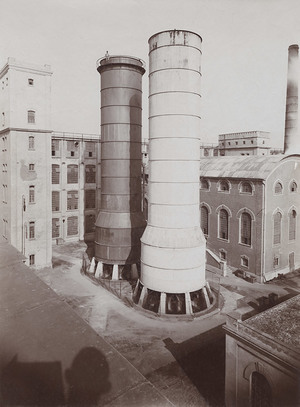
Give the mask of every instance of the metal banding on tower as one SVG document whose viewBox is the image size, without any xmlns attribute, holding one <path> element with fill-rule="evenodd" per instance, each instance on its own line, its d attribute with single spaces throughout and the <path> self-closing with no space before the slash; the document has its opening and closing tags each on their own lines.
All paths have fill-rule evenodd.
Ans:
<svg viewBox="0 0 300 407">
<path fill-rule="evenodd" d="M 299 122 L 299 111 L 298 100 L 299 96 L 298 83 L 300 77 L 299 60 L 299 46 L 295 44 L 289 47 L 288 52 L 288 66 L 287 83 L 286 106 L 285 131 L 284 148 L 285 155 L 286 154 L 300 153 L 300 145 Z"/>
<path fill-rule="evenodd" d="M 191 314 L 208 308 L 212 301 L 212 293 L 206 284 L 205 275 L 206 242 L 200 226 L 199 194 L 200 149 L 200 83 L 201 77 L 200 68 L 202 39 L 199 35 L 189 31 L 173 30 L 161 32 L 152 36 L 149 40 L 149 181 L 148 224 L 141 240 L 141 277 L 134 294 L 134 300 L 146 309 L 163 314 Z"/>
<path fill-rule="evenodd" d="M 101 76 L 101 200 L 100 211 L 96 223 L 95 258 L 101 264 L 104 277 L 110 278 L 113 272 L 113 278 L 118 278 L 121 272 L 117 266 L 132 265 L 140 262 L 140 239 L 145 227 L 145 221 L 141 209 L 141 167 L 142 163 L 141 152 L 142 102 L 142 76 L 145 71 L 143 61 L 137 58 L 126 56 L 106 56 L 99 60 L 97 69 Z"/>
</svg>

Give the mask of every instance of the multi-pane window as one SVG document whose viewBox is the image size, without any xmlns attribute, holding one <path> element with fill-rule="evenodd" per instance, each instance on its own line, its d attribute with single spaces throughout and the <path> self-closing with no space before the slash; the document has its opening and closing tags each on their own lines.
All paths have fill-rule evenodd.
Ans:
<svg viewBox="0 0 300 407">
<path fill-rule="evenodd" d="M 67 232 L 68 236 L 73 235 L 79 234 L 78 233 L 78 217 L 74 216 L 70 217 L 68 217 L 67 222 Z"/>
<path fill-rule="evenodd" d="M 280 212 L 276 212 L 273 219 L 273 240 L 273 244 L 279 244 L 281 241 L 281 228 L 282 216 Z"/>
<path fill-rule="evenodd" d="M 221 180 L 219 183 L 219 191 L 221 191 L 225 192 L 229 191 L 229 185 L 228 181 L 224 180 Z"/>
<path fill-rule="evenodd" d="M 29 239 L 34 239 L 35 237 L 35 223 L 36 222 L 32 221 L 30 222 L 29 223 Z"/>
<path fill-rule="evenodd" d="M 206 179 L 202 178 L 201 177 L 200 182 L 201 189 L 206 190 L 210 189 L 209 188 L 209 183 Z"/>
<path fill-rule="evenodd" d="M 265 377 L 261 374 L 257 372 L 253 372 L 251 376 L 251 407 L 270 407 L 273 405 L 272 398 L 272 394 L 270 385 Z"/>
<path fill-rule="evenodd" d="M 241 265 L 248 268 L 249 266 L 249 261 L 248 257 L 244 256 L 241 256 Z"/>
<path fill-rule="evenodd" d="M 74 210 L 78 209 L 78 191 L 68 191 L 67 194 L 67 210 Z"/>
<path fill-rule="evenodd" d="M 35 139 L 34 141 L 34 136 L 29 136 L 28 141 L 28 146 L 29 150 L 33 150 L 35 147 L 35 142 L 34 144 Z"/>
<path fill-rule="evenodd" d="M 72 183 L 77 183 L 78 181 L 78 165 L 72 164 L 67 166 L 67 183 L 71 184 Z"/>
<path fill-rule="evenodd" d="M 91 233 L 95 231 L 95 216 L 94 214 L 90 214 L 85 216 L 85 233 Z"/>
<path fill-rule="evenodd" d="M 27 113 L 28 115 L 28 123 L 33 124 L 35 123 L 35 111 L 31 110 L 30 109 Z"/>
<path fill-rule="evenodd" d="M 249 214 L 245 212 L 243 214 L 242 212 L 240 223 L 240 239 L 241 243 L 251 246 L 251 224 L 252 220 L 250 214 Z"/>
<path fill-rule="evenodd" d="M 35 256 L 36 255 L 33 254 L 29 255 L 29 265 L 31 265 L 31 266 L 35 264 Z"/>
<path fill-rule="evenodd" d="M 67 157 L 71 157 L 78 158 L 79 154 L 79 142 L 75 141 L 67 141 Z"/>
<path fill-rule="evenodd" d="M 295 181 L 293 181 L 290 186 L 290 192 L 295 193 L 293 192 L 297 192 L 297 185 Z"/>
<path fill-rule="evenodd" d="M 93 142 L 85 142 L 85 156 L 86 158 L 90 158 L 95 157 L 95 143 Z"/>
<path fill-rule="evenodd" d="M 292 210 L 289 214 L 289 240 L 295 240 L 296 238 L 296 221 L 297 215 L 295 210 Z"/>
<path fill-rule="evenodd" d="M 60 209 L 60 192 L 58 191 L 52 191 L 52 209 L 53 213 L 55 211 L 59 211 Z"/>
<path fill-rule="evenodd" d="M 228 240 L 228 222 L 229 218 L 228 213 L 225 209 L 221 209 L 219 212 L 219 238 L 223 239 Z"/>
<path fill-rule="evenodd" d="M 242 183 L 240 187 L 240 191 L 241 193 L 252 194 L 252 187 L 250 183 L 246 181 L 242 182 Z"/>
<path fill-rule="evenodd" d="M 60 154 L 60 140 L 52 139 L 51 144 L 51 152 L 52 156 L 59 156 Z"/>
<path fill-rule="evenodd" d="M 29 203 L 34 203 L 35 201 L 35 186 L 31 185 L 30 187 L 29 185 Z"/>
<path fill-rule="evenodd" d="M 52 238 L 58 238 L 60 235 L 60 223 L 58 218 L 52 218 Z"/>
<path fill-rule="evenodd" d="M 96 198 L 95 190 L 85 190 L 85 208 L 88 209 L 92 209 L 96 207 L 96 201 L 95 196 Z"/>
<path fill-rule="evenodd" d="M 88 183 L 95 183 L 96 181 L 96 169 L 95 165 L 86 165 L 85 168 L 85 182 Z"/>
<path fill-rule="evenodd" d="M 60 182 L 60 166 L 57 164 L 52 164 L 52 184 L 59 184 Z"/>
<path fill-rule="evenodd" d="M 275 186 L 274 190 L 275 194 L 282 194 L 283 188 L 282 184 L 279 182 L 278 181 L 275 185 Z"/>
<path fill-rule="evenodd" d="M 202 230 L 205 235 L 208 235 L 208 221 L 209 213 L 207 207 L 203 206 L 201 206 L 201 226 Z"/>
</svg>

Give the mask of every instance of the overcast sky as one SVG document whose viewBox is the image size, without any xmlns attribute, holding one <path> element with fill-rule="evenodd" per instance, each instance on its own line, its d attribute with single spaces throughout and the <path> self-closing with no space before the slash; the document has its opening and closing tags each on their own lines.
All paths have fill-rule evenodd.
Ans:
<svg viewBox="0 0 300 407">
<path fill-rule="evenodd" d="M 0 65 L 4 65 L 9 57 L 37 64 L 50 64 L 53 70 L 52 85 L 52 126 L 54 130 L 84 133 L 100 133 L 99 91 L 100 85 L 100 76 L 96 70 L 96 61 L 108 50 L 111 55 L 131 55 L 144 59 L 148 68 L 148 38 L 157 32 L 170 29 L 184 29 L 198 33 L 203 38 L 202 75 L 202 141 L 215 143 L 220 133 L 256 130 L 271 131 L 274 145 L 281 146 L 284 124 L 288 45 L 300 42 L 300 0 L 0 0 Z M 148 71 L 143 78 L 143 136 L 148 136 L 148 98 Z"/>
</svg>

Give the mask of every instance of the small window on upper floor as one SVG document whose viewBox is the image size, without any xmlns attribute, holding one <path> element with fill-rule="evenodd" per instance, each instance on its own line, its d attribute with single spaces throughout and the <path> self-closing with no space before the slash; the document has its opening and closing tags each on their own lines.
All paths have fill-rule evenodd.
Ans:
<svg viewBox="0 0 300 407">
<path fill-rule="evenodd" d="M 255 141 L 251 140 L 251 144 L 255 143 L 253 142 Z"/>
<path fill-rule="evenodd" d="M 282 186 L 281 182 L 278 181 L 275 185 L 274 190 L 275 194 L 282 194 L 283 190 L 283 186 Z"/>
<path fill-rule="evenodd" d="M 252 194 L 253 189 L 251 184 L 249 183 L 251 182 L 245 181 L 240 184 L 240 188 L 239 192 L 241 193 L 248 194 Z"/>
<path fill-rule="evenodd" d="M 263 139 L 262 144 L 265 144 L 265 141 Z"/>
<path fill-rule="evenodd" d="M 34 79 L 30 78 L 28 78 L 28 84 L 29 86 L 33 86 L 34 84 Z"/>
<path fill-rule="evenodd" d="M 228 145 L 231 145 L 231 142 L 228 142 Z"/>
<path fill-rule="evenodd" d="M 236 141 L 235 144 L 238 145 L 238 141 Z"/>
<path fill-rule="evenodd" d="M 29 164 L 29 171 L 34 171 L 35 169 L 35 165 L 33 164 Z"/>
<path fill-rule="evenodd" d="M 200 186 L 202 190 L 209 190 L 209 183 L 206 179 L 202 178 L 200 180 Z"/>
<path fill-rule="evenodd" d="M 29 150 L 34 150 L 35 146 L 34 140 L 34 136 L 29 136 L 28 141 L 29 142 L 28 146 Z"/>
<path fill-rule="evenodd" d="M 28 123 L 33 124 L 35 124 L 35 111 L 31 110 L 28 110 Z"/>
<path fill-rule="evenodd" d="M 243 145 L 244 144 L 247 142 L 243 141 Z"/>
<path fill-rule="evenodd" d="M 293 181 L 290 185 L 290 192 L 292 193 L 297 192 L 297 185 L 295 181 Z"/>
<path fill-rule="evenodd" d="M 228 181 L 224 180 L 221 180 L 219 183 L 219 185 L 218 190 L 222 192 L 229 192 L 229 188 L 230 189 Z"/>
</svg>

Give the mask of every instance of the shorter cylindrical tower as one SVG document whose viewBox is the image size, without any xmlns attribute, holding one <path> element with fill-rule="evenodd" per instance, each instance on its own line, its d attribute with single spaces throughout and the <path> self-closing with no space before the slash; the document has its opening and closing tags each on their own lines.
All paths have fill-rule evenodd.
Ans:
<svg viewBox="0 0 300 407">
<path fill-rule="evenodd" d="M 298 102 L 299 94 L 298 83 L 300 75 L 299 62 L 299 46 L 295 44 L 289 47 L 288 54 L 288 65 L 286 103 L 285 131 L 284 142 L 284 150 L 285 154 L 300 153 L 300 145 L 299 122 L 299 109 Z"/>
<path fill-rule="evenodd" d="M 141 268 L 141 277 L 134 294 L 134 300 L 146 309 L 163 314 L 192 314 L 208 308 L 211 303 L 211 293 L 206 285 L 205 274 L 206 242 L 200 226 L 199 195 L 200 151 L 200 86 L 201 37 L 193 32 L 178 30 L 170 30 L 153 35 L 149 40 L 149 186 L 148 225 L 142 237 Z"/>
<path fill-rule="evenodd" d="M 142 76 L 145 71 L 143 61 L 137 58 L 125 56 L 112 56 L 108 55 L 98 61 L 97 69 L 101 76 L 101 201 L 100 210 L 96 223 L 95 259 L 102 269 L 100 273 L 105 278 L 119 278 L 124 270 L 128 269 L 140 262 L 140 238 L 145 227 L 145 221 L 141 209 L 141 168 L 142 164 L 141 145 L 142 101 Z"/>
</svg>

